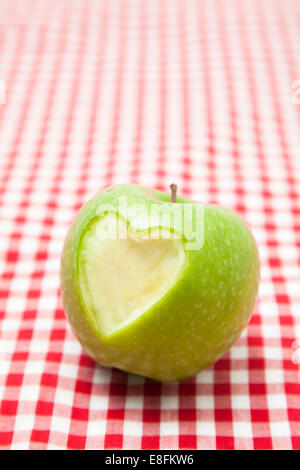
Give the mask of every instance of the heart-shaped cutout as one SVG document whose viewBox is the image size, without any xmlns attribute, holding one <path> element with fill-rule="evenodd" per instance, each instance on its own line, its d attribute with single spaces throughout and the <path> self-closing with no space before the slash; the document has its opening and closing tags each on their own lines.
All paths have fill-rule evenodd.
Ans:
<svg viewBox="0 0 300 470">
<path fill-rule="evenodd" d="M 93 312 L 95 320 L 103 336 L 107 336 L 135 320 L 159 300 L 175 283 L 183 269 L 185 261 L 185 255 L 182 241 L 174 238 L 169 230 L 165 228 L 157 228 L 147 232 L 136 232 L 117 214 L 111 213 L 104 216 L 89 227 L 82 239 L 79 258 L 79 278 L 83 296 L 87 309 Z"/>
</svg>

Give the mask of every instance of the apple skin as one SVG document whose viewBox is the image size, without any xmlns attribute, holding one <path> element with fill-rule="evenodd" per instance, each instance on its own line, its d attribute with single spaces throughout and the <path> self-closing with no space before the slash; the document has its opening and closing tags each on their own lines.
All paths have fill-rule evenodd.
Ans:
<svg viewBox="0 0 300 470">
<path fill-rule="evenodd" d="M 158 201 L 170 203 L 170 195 L 136 185 L 119 185 L 106 189 L 95 196 L 81 208 L 70 229 L 65 240 L 61 261 L 61 292 L 65 312 L 74 333 L 86 351 L 96 362 L 160 381 L 180 381 L 190 378 L 219 359 L 239 337 L 249 321 L 257 297 L 259 282 L 259 256 L 257 246 L 250 230 L 240 217 L 232 211 L 213 205 L 204 205 L 204 243 L 201 249 L 187 252 L 187 264 L 181 277 L 162 298 L 134 321 L 109 335 L 104 337 L 91 313 L 87 310 L 78 278 L 78 256 L 81 240 L 85 230 L 97 216 L 97 210 L 100 204 L 108 203 L 116 206 L 119 197 L 126 195 L 128 199 L 128 205 L 139 203 L 150 204 Z M 194 203 L 196 202 L 177 196 L 176 203 Z"/>
</svg>

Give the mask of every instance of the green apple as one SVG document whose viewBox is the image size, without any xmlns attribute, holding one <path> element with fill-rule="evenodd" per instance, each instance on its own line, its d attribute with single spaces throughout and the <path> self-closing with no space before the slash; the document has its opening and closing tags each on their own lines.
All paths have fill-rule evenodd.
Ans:
<svg viewBox="0 0 300 470">
<path fill-rule="evenodd" d="M 183 380 L 191 377 L 220 358 L 238 338 L 247 325 L 256 301 L 259 282 L 259 257 L 256 243 L 248 227 L 238 215 L 233 212 L 215 205 L 203 205 L 185 198 L 172 195 L 140 186 L 127 184 L 110 187 L 95 195 L 78 213 L 65 239 L 61 263 L 61 289 L 64 308 L 74 333 L 88 354 L 99 363 L 161 381 Z"/>
</svg>

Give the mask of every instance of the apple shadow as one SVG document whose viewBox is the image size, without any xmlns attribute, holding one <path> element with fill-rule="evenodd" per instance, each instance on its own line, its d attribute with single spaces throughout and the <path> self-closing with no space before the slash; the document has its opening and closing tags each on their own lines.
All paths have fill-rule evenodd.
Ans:
<svg viewBox="0 0 300 470">
<path fill-rule="evenodd" d="M 124 397 L 149 397 L 161 399 L 161 397 L 178 395 L 179 392 L 186 396 L 190 395 L 195 395 L 196 391 L 196 376 L 185 381 L 161 382 L 139 375 L 125 372 L 115 368 L 105 367 L 95 362 L 94 382 L 100 384 L 106 383 L 109 387 L 108 392 L 110 395 Z"/>
</svg>

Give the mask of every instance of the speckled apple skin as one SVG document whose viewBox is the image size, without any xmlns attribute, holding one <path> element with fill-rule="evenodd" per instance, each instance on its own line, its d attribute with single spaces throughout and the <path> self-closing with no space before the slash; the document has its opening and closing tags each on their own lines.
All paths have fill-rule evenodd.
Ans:
<svg viewBox="0 0 300 470">
<path fill-rule="evenodd" d="M 163 204 L 170 202 L 170 195 L 135 185 L 119 185 L 107 189 L 99 193 L 80 210 L 71 227 L 65 240 L 61 261 L 61 291 L 65 312 L 74 333 L 88 354 L 99 363 L 160 381 L 180 381 L 190 378 L 219 359 L 239 337 L 249 321 L 257 297 L 259 282 L 259 258 L 257 246 L 250 230 L 240 217 L 233 212 L 215 205 L 205 205 L 204 210 L 204 244 L 198 251 L 186 251 L 186 266 L 181 276 L 172 288 L 154 305 L 132 323 L 105 337 L 101 334 L 101 330 L 92 313 L 87 310 L 79 280 L 78 254 L 82 237 L 87 227 L 97 216 L 97 211 L 100 204 L 108 203 L 117 206 L 119 196 L 128 196 L 128 204 L 141 202 L 150 205 L 158 200 Z M 191 203 L 188 199 L 177 197 L 176 203 Z"/>
</svg>

